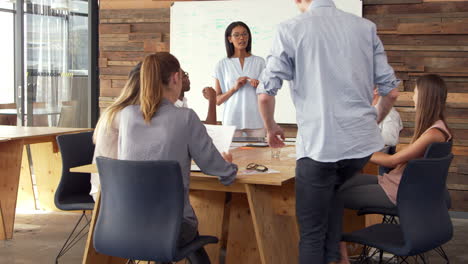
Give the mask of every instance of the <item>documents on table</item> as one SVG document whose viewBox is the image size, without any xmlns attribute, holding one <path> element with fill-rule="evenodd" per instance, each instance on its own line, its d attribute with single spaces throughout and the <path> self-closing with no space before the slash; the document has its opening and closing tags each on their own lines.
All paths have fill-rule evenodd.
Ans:
<svg viewBox="0 0 468 264">
<path fill-rule="evenodd" d="M 201 172 L 201 169 L 197 166 L 199 165 L 193 164 L 191 164 L 191 171 L 194 172 Z"/>
<path fill-rule="evenodd" d="M 215 146 L 218 150 L 220 153 L 229 151 L 235 131 L 236 127 L 234 126 L 209 125 L 205 124 L 208 134 L 212 139 Z"/>
<path fill-rule="evenodd" d="M 220 153 L 227 152 L 229 152 L 232 141 L 235 131 L 236 127 L 234 126 L 209 125 L 205 124 L 205 126 L 207 130 L 208 135 L 211 137 L 216 148 Z M 192 164 L 191 167 L 191 171 L 194 172 L 200 172 L 201 170 L 196 164 Z"/>
</svg>

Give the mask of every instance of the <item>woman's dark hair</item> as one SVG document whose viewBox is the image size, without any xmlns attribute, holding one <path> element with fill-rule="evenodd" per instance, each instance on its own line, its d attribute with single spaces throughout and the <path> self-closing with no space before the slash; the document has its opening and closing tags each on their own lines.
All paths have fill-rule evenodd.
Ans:
<svg viewBox="0 0 468 264">
<path fill-rule="evenodd" d="M 249 54 L 251 51 L 252 36 L 251 32 L 249 28 L 245 23 L 240 21 L 237 21 L 232 23 L 226 28 L 225 35 L 225 43 L 227 55 L 228 58 L 231 58 L 234 54 L 234 46 L 233 44 L 229 42 L 229 38 L 231 35 L 234 28 L 239 26 L 244 27 L 247 31 L 249 35 L 248 43 L 246 49 L 246 50 Z"/>
<path fill-rule="evenodd" d="M 447 87 L 445 82 L 439 75 L 433 74 L 427 74 L 429 75 L 424 75 L 418 78 L 416 82 L 416 88 L 418 92 L 415 121 L 415 131 L 411 142 L 415 142 L 418 138 L 438 120 L 442 120 L 449 130 L 445 116 L 447 93 Z"/>
</svg>

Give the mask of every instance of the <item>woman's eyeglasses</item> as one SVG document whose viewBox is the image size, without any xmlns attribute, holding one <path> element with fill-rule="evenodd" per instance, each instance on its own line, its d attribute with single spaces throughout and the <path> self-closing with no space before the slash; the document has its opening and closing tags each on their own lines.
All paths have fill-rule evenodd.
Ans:
<svg viewBox="0 0 468 264">
<path fill-rule="evenodd" d="M 247 171 L 248 170 L 255 170 L 260 172 L 264 172 L 268 171 L 268 168 L 266 166 L 254 163 L 251 163 L 246 166 Z"/>
<path fill-rule="evenodd" d="M 246 38 L 250 35 L 247 33 L 238 34 L 240 33 L 234 33 L 236 34 L 232 34 L 231 36 L 237 39 L 241 37 L 241 36 L 245 38 Z"/>
</svg>

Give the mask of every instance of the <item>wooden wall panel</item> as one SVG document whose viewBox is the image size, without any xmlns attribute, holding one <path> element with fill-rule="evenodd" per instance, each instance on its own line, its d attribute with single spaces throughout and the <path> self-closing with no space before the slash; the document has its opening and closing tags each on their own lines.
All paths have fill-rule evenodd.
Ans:
<svg viewBox="0 0 468 264">
<path fill-rule="evenodd" d="M 411 99 L 417 77 L 429 73 L 441 74 L 447 83 L 449 94 L 447 114 L 449 125 L 454 130 L 454 151 L 456 155 L 449 179 L 449 187 L 454 191 L 454 210 L 468 210 L 468 205 L 462 203 L 468 200 L 468 48 L 468 0 L 453 0 L 449 1 L 433 0 L 364 0 L 364 17 L 376 23 L 379 35 L 385 46 L 390 63 L 403 81 L 399 88 L 402 93 L 397 103 L 397 109 L 401 114 L 405 127 L 401 135 L 402 147 L 410 141 L 414 125 L 414 111 Z M 120 92 L 125 83 L 128 73 L 133 66 L 147 55 L 157 51 L 169 51 L 170 35 L 170 7 L 173 1 L 146 0 L 100 0 L 100 57 L 99 61 L 101 85 L 100 92 L 100 108 L 106 108 Z"/>
<path fill-rule="evenodd" d="M 387 52 L 389 60 L 399 77 L 403 79 L 403 84 L 400 88 L 401 94 L 396 104 L 404 124 L 404 128 L 400 136 L 401 147 L 410 142 L 414 129 L 414 111 L 412 97 L 417 78 L 423 74 L 434 73 L 441 75 L 447 83 L 449 93 L 447 107 L 447 115 L 449 126 L 452 130 L 454 137 L 454 152 L 456 156 L 451 166 L 448 181 L 448 186 L 452 194 L 454 210 L 468 210 L 466 202 L 468 198 L 468 40 L 468 1 L 452 1 L 418 0 L 413 1 L 399 0 L 365 0 L 364 16 L 377 24 L 378 32 Z"/>
<path fill-rule="evenodd" d="M 119 95 L 126 82 L 128 74 L 133 67 L 146 56 L 157 51 L 169 51 L 169 34 L 170 10 L 169 8 L 173 1 L 136 0 L 100 0 L 100 9 L 99 44 L 100 57 L 99 59 L 100 75 L 100 109 L 105 108 Z"/>
</svg>

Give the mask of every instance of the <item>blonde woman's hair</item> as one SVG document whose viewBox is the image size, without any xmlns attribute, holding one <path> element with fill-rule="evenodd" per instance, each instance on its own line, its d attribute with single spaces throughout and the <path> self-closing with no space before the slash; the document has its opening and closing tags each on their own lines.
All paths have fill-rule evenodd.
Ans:
<svg viewBox="0 0 468 264">
<path fill-rule="evenodd" d="M 415 129 L 411 143 L 415 142 L 418 138 L 438 120 L 442 120 L 447 128 L 448 128 L 445 116 L 447 93 L 447 88 L 445 82 L 439 75 L 434 74 L 430 74 L 419 77 L 416 83 L 416 88 L 418 91 L 418 95 L 416 108 Z"/>
<path fill-rule="evenodd" d="M 140 76 L 141 62 L 135 66 L 129 74 L 128 79 L 121 93 L 117 99 L 105 110 L 99 119 L 98 123 L 97 123 L 95 132 L 93 136 L 93 141 L 96 142 L 96 138 L 99 130 L 104 129 L 106 131 L 110 129 L 113 121 L 117 113 L 126 107 L 130 105 L 134 105 L 139 104 L 140 92 Z"/>
<path fill-rule="evenodd" d="M 159 108 L 163 97 L 163 87 L 169 85 L 169 81 L 172 74 L 180 71 L 180 65 L 177 59 L 171 54 L 167 52 L 159 52 L 148 56 L 143 60 L 140 75 L 141 82 L 140 99 L 140 109 L 146 123 L 150 123 L 151 119 Z"/>
</svg>

